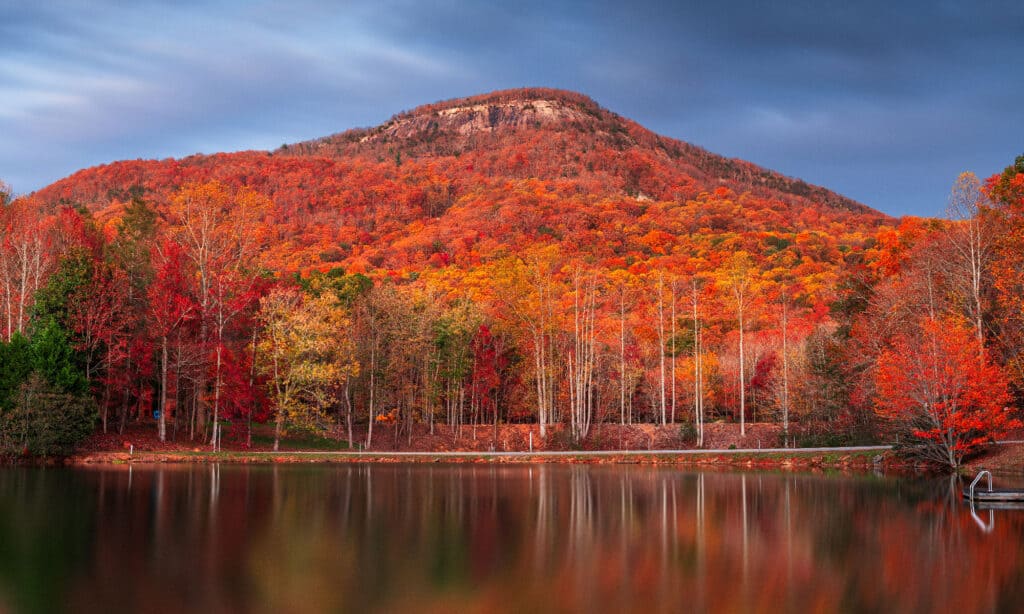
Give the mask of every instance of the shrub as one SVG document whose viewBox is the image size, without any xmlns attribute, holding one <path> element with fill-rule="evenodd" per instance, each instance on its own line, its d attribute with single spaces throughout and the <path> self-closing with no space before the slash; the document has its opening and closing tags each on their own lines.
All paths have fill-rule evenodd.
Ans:
<svg viewBox="0 0 1024 614">
<path fill-rule="evenodd" d="M 61 392 L 48 384 L 40 374 L 34 372 L 18 389 L 14 396 L 11 408 L 0 412 L 0 450 L 9 453 L 27 453 L 41 456 L 70 454 L 78 443 L 93 432 L 98 414 L 95 402 L 86 395 L 77 395 Z"/>
<path fill-rule="evenodd" d="M 698 437 L 698 432 L 696 427 L 693 423 L 685 422 L 679 426 L 679 438 L 681 443 L 689 445 L 696 444 Z"/>
</svg>

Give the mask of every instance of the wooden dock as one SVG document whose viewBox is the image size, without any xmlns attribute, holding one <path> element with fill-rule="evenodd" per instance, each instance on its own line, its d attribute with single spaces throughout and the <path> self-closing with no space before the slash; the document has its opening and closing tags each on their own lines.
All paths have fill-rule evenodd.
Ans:
<svg viewBox="0 0 1024 614">
<path fill-rule="evenodd" d="M 990 472 L 986 470 L 981 470 L 968 488 L 964 490 L 962 494 L 972 505 L 978 504 L 987 507 L 1003 506 L 1016 507 L 1024 503 L 1024 489 L 994 489 L 992 485 L 992 477 Z M 987 488 L 983 489 L 976 487 L 983 477 L 987 477 Z"/>
<path fill-rule="evenodd" d="M 1005 488 L 1007 489 L 985 490 L 974 490 L 974 502 L 979 510 L 1024 510 L 1024 489 L 1016 488 Z M 964 494 L 964 498 L 971 500 L 971 492 L 965 489 Z"/>
<path fill-rule="evenodd" d="M 1024 489 L 997 489 L 989 490 L 975 489 L 973 493 L 973 500 L 977 503 L 1024 503 Z M 970 500 L 972 496 L 970 491 L 966 489 L 963 492 L 963 498 Z"/>
</svg>

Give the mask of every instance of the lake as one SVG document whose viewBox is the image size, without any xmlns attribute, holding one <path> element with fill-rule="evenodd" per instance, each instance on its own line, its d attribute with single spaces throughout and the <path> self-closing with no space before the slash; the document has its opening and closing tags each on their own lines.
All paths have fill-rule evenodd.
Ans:
<svg viewBox="0 0 1024 614">
<path fill-rule="evenodd" d="M 960 487 L 949 480 L 771 473 L 697 472 L 650 466 L 356 464 L 345 465 L 105 467 L 100 469 L 0 468 L 0 612 L 660 612 L 709 611 L 980 612 L 1021 610 L 1024 606 L 1024 512 L 996 511 L 986 533 L 956 495 Z M 989 525 L 989 513 L 979 512 L 979 520 Z"/>
</svg>

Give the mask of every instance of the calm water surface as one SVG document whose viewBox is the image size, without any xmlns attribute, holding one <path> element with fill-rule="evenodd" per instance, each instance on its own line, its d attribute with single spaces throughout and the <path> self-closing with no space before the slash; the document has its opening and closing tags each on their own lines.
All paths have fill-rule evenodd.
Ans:
<svg viewBox="0 0 1024 614">
<path fill-rule="evenodd" d="M 0 469 L 0 612 L 597 612 L 766 611 L 929 612 L 1024 611 L 1024 512 L 995 511 L 990 532 L 984 532 L 957 498 L 951 481 L 749 473 L 693 473 L 663 468 L 624 466 L 337 465 L 333 466 L 181 466 L 90 469 Z"/>
</svg>

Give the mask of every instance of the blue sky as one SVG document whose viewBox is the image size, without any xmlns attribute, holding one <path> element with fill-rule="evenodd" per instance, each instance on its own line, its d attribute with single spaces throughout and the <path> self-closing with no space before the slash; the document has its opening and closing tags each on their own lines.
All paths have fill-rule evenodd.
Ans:
<svg viewBox="0 0 1024 614">
<path fill-rule="evenodd" d="M 941 215 L 952 182 L 962 169 L 984 176 L 1002 169 L 1024 150 L 1024 2 L 864 2 L 720 0 L 716 2 L 460 2 L 456 1 L 248 2 L 53 0 L 27 3 L 0 0 L 0 177 L 24 194 L 87 166 L 128 158 L 156 158 L 247 149 L 263 149 L 381 122 L 397 112 L 429 102 L 511 87 L 546 86 L 576 90 L 653 130 L 823 185 L 891 214 Z"/>
</svg>

